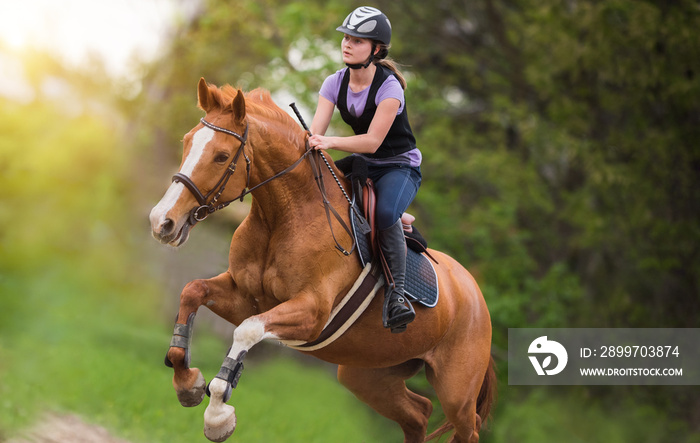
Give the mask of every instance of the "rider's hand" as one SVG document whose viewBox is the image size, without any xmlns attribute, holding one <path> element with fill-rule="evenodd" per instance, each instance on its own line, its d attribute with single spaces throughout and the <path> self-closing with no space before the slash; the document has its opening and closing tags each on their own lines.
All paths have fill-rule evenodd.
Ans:
<svg viewBox="0 0 700 443">
<path fill-rule="evenodd" d="M 328 137 L 323 136 L 319 135 L 314 135 L 309 138 L 309 143 L 312 148 L 318 150 L 325 150 L 330 148 Z"/>
</svg>

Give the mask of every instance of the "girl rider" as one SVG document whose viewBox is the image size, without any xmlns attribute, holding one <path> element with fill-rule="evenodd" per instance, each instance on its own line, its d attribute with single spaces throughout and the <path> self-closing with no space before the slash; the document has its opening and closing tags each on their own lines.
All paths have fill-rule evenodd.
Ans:
<svg viewBox="0 0 700 443">
<path fill-rule="evenodd" d="M 310 146 L 318 150 L 334 149 L 362 156 L 366 159 L 377 196 L 376 215 L 380 247 L 393 276 L 394 286 L 385 290 L 384 311 L 384 327 L 391 328 L 392 332 L 402 332 L 407 324 L 414 320 L 415 313 L 410 303 L 404 296 L 404 288 L 406 261 L 406 246 L 400 217 L 414 199 L 421 182 L 420 166 L 422 158 L 409 124 L 404 96 L 406 81 L 393 62 L 387 58 L 391 37 L 391 25 L 386 16 L 376 8 L 360 7 L 353 11 L 337 29 L 344 34 L 341 45 L 343 62 L 348 66 L 327 77 L 322 86 L 316 111 L 311 126 Z M 353 128 L 355 135 L 346 137 L 329 137 L 325 135 L 336 106 L 344 121 Z"/>
</svg>

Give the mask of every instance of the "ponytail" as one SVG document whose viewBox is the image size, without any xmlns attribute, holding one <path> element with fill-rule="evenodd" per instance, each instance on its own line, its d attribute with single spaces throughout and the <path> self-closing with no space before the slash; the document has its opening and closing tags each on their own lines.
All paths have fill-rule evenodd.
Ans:
<svg viewBox="0 0 700 443">
<path fill-rule="evenodd" d="M 377 41 L 374 42 L 379 48 L 378 53 L 374 56 L 375 64 L 380 65 L 392 71 L 398 80 L 401 86 L 405 91 L 407 84 L 405 78 L 398 68 L 398 63 L 388 57 L 390 45 L 386 45 Z"/>
</svg>

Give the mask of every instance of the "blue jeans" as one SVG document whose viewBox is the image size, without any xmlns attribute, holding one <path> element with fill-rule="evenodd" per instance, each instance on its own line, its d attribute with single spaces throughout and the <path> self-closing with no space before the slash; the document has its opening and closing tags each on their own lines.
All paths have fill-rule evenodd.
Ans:
<svg viewBox="0 0 700 443">
<path fill-rule="evenodd" d="M 396 223 L 414 199 L 420 186 L 422 178 L 420 167 L 412 167 L 405 165 L 397 165 L 375 166 L 370 165 L 368 177 L 374 182 L 377 200 L 376 207 L 376 222 L 379 230 L 385 230 Z"/>
</svg>

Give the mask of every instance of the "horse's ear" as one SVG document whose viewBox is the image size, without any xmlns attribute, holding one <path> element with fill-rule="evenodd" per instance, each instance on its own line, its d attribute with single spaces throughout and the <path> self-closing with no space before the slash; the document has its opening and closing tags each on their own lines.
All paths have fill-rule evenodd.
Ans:
<svg viewBox="0 0 700 443">
<path fill-rule="evenodd" d="M 244 93 L 238 88 L 237 94 L 231 105 L 231 109 L 235 120 L 239 122 L 243 121 L 246 115 L 245 102 Z"/>
<path fill-rule="evenodd" d="M 212 96 L 206 81 L 203 77 L 199 79 L 198 88 L 198 106 L 207 113 L 213 108 L 213 101 Z"/>
</svg>

